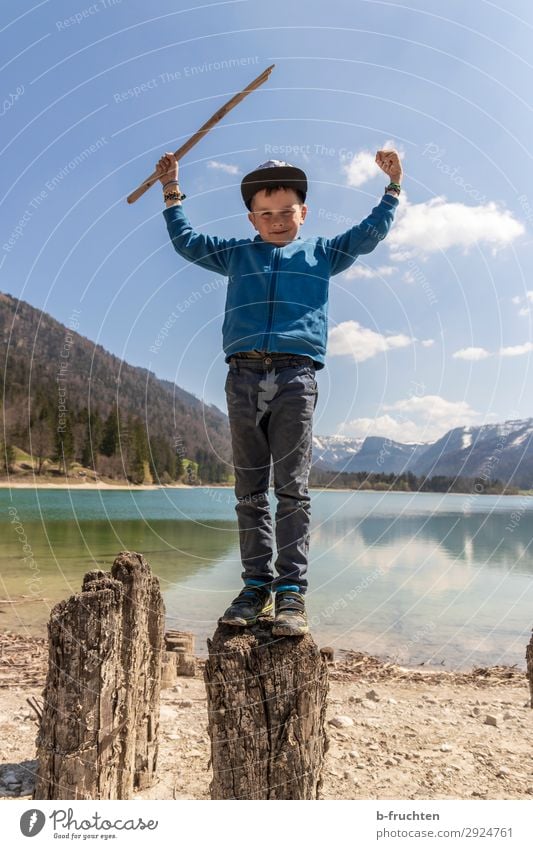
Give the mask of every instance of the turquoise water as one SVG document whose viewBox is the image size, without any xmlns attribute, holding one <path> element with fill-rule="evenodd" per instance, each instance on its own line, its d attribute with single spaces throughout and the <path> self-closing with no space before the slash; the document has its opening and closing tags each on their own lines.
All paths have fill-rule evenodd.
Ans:
<svg viewBox="0 0 533 849">
<path fill-rule="evenodd" d="M 525 667 L 524 654 L 533 623 L 532 498 L 517 496 L 473 496 L 452 494 L 313 491 L 308 606 L 313 632 L 318 644 L 362 651 L 408 664 L 423 663 L 455 668 L 501 663 Z M 195 632 L 197 654 L 206 654 L 205 642 L 216 626 L 216 620 L 240 587 L 240 562 L 233 490 L 218 488 L 146 490 L 142 491 L 0 490 L 0 532 L 2 541 L 1 598 L 17 600 L 16 604 L 0 604 L 0 628 L 42 635 L 53 604 L 80 589 L 83 573 L 94 568 L 109 569 L 116 554 L 125 548 L 142 552 L 160 579 L 166 605 L 168 626 Z"/>
</svg>

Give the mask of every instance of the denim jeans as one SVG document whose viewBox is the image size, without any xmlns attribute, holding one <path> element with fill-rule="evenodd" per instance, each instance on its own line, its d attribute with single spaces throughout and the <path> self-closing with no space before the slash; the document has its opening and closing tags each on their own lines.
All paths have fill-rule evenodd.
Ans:
<svg viewBox="0 0 533 849">
<path fill-rule="evenodd" d="M 277 587 L 294 585 L 304 594 L 307 588 L 310 512 L 310 499 L 308 483 L 312 452 L 312 419 L 318 396 L 314 365 L 311 359 L 279 354 L 271 359 L 249 359 L 237 356 L 231 359 L 225 387 L 232 442 L 240 549 L 243 568 L 242 576 L 245 582 L 265 584 L 275 591 Z M 275 517 L 275 535 L 277 554 L 273 570 L 273 528 L 268 496 L 271 461 L 273 465 L 273 481 L 277 505 Z"/>
</svg>

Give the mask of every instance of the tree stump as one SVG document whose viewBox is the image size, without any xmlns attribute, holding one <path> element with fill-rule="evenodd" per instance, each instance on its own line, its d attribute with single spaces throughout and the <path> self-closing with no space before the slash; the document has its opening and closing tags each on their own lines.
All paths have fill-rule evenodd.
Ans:
<svg viewBox="0 0 533 849">
<path fill-rule="evenodd" d="M 213 773 L 211 799 L 318 799 L 324 755 L 328 746 L 325 724 L 326 701 L 328 688 L 327 663 L 310 635 L 297 638 L 278 638 L 271 636 L 272 620 L 262 620 L 251 628 L 241 630 L 219 624 L 212 640 L 208 640 L 209 655 L 204 672 L 206 686 Z"/>
<path fill-rule="evenodd" d="M 527 676 L 529 681 L 530 697 L 530 707 L 533 708 L 533 633 L 526 650 Z"/>
<path fill-rule="evenodd" d="M 121 757 L 120 798 L 130 798 L 132 785 L 136 789 L 144 789 L 153 783 L 157 761 L 157 745 L 161 680 L 161 662 L 164 621 L 164 607 L 160 592 L 158 579 L 153 576 L 150 567 L 142 555 L 132 552 L 121 552 L 115 560 L 110 574 L 124 585 L 122 617 L 123 636 L 122 657 L 124 676 L 127 686 L 127 715 L 135 719 L 135 727 L 130 734 L 124 736 Z"/>
<path fill-rule="evenodd" d="M 165 633 L 165 644 L 167 651 L 175 652 L 176 658 L 176 672 L 178 676 L 190 677 L 194 677 L 196 673 L 196 661 L 194 653 L 194 635 L 189 632 L 185 632 L 174 630 L 170 630 Z"/>
<path fill-rule="evenodd" d="M 161 689 L 169 689 L 175 686 L 177 682 L 176 659 L 176 654 L 165 650 L 162 655 L 161 674 Z"/>
<path fill-rule="evenodd" d="M 115 560 L 111 573 L 88 572 L 83 580 L 82 592 L 54 606 L 49 623 L 49 662 L 42 717 L 37 742 L 38 769 L 33 799 L 131 799 L 134 787 L 145 787 L 153 780 L 156 764 L 164 606 L 157 581 L 142 555 L 122 551 Z"/>
</svg>

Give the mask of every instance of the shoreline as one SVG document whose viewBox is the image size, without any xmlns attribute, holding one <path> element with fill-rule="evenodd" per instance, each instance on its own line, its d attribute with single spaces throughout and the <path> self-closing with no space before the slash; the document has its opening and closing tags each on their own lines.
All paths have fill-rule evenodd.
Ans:
<svg viewBox="0 0 533 849">
<path fill-rule="evenodd" d="M 192 491 L 200 489 L 223 489 L 234 490 L 234 484 L 205 484 L 193 486 L 184 483 L 166 484 L 143 484 L 135 485 L 124 483 L 112 483 L 105 481 L 97 481 L 92 483 L 71 481 L 64 483 L 46 482 L 30 483 L 20 479 L 11 481 L 4 479 L 0 479 L 0 489 L 68 490 L 99 491 L 156 491 L 161 490 L 184 489 Z M 517 493 L 483 493 L 461 492 L 447 492 L 443 493 L 430 491 L 422 492 L 416 490 L 410 491 L 371 488 L 357 489 L 346 487 L 331 487 L 309 486 L 309 492 L 316 492 L 366 493 L 370 492 L 407 495 L 435 495 L 480 496 L 497 498 L 504 497 L 533 497 L 533 493 L 528 490 L 522 490 Z"/>
</svg>

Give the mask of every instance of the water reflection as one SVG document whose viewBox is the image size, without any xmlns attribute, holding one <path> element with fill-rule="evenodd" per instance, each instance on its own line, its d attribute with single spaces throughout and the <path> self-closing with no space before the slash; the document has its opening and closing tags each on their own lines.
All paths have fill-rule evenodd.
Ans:
<svg viewBox="0 0 533 849">
<path fill-rule="evenodd" d="M 445 663 L 447 667 L 468 668 L 475 664 L 508 663 L 524 667 L 524 653 L 530 634 L 533 593 L 532 523 L 529 499 L 424 494 L 320 492 L 313 495 L 309 611 L 316 642 L 388 656 L 405 663 Z M 198 652 L 205 653 L 205 641 L 215 628 L 218 618 L 240 586 L 241 569 L 232 491 L 199 489 L 191 491 L 84 493 L 34 491 L 0 492 L 0 532 L 2 536 L 2 597 L 31 596 L 18 605 L 0 605 L 0 626 L 42 634 L 52 604 L 80 589 L 83 573 L 94 568 L 109 569 L 117 552 L 124 549 L 142 551 L 159 578 L 165 599 L 168 625 L 196 632 Z M 28 588 L 29 570 L 18 538 L 9 523 L 8 507 L 15 504 L 39 572 L 39 591 L 32 596 Z M 510 523 L 513 510 L 520 520 Z"/>
</svg>

